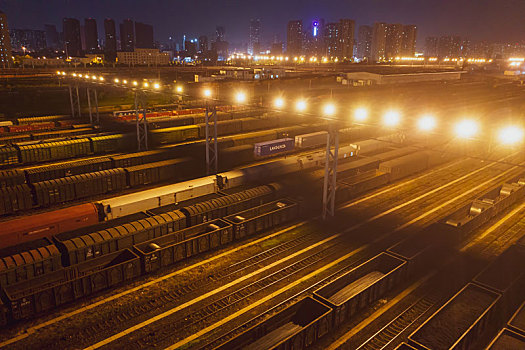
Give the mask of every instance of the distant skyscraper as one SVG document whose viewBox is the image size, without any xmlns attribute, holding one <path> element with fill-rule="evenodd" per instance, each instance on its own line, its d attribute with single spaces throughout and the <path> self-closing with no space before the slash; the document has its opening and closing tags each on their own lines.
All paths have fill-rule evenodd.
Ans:
<svg viewBox="0 0 525 350">
<path fill-rule="evenodd" d="M 380 61 L 385 59 L 386 40 L 387 34 L 387 24 L 382 22 L 375 22 L 373 29 L 372 37 L 371 56 L 372 60 L 376 61 Z"/>
<path fill-rule="evenodd" d="M 114 62 L 116 58 L 117 46 L 115 21 L 112 19 L 104 19 L 105 41 L 105 59 L 110 62 Z"/>
<path fill-rule="evenodd" d="M 47 49 L 46 41 L 45 32 L 40 30 L 16 29 L 12 29 L 8 32 L 10 32 L 11 44 L 12 50 L 17 52 L 24 53 L 25 51 L 38 52 Z"/>
<path fill-rule="evenodd" d="M 190 39 L 192 40 L 186 40 L 185 43 L 185 49 L 187 57 L 192 57 L 196 55 L 197 54 L 197 50 L 198 40 L 194 39 Z"/>
<path fill-rule="evenodd" d="M 340 33 L 339 23 L 327 23 L 324 29 L 324 43 L 326 47 L 324 55 L 325 53 L 329 57 L 333 57 L 333 58 L 341 56 Z"/>
<path fill-rule="evenodd" d="M 462 57 L 471 57 L 473 49 L 471 40 L 467 39 L 464 39 L 461 44 L 461 50 L 460 48 L 461 56 Z M 513 56 L 514 52 L 509 52 L 509 55 L 507 56 Z"/>
<path fill-rule="evenodd" d="M 85 41 L 86 51 L 90 53 L 96 52 L 99 48 L 98 39 L 98 32 L 97 27 L 96 20 L 92 18 L 88 18 L 90 19 L 85 19 L 84 25 Z"/>
<path fill-rule="evenodd" d="M 339 23 L 339 30 L 340 52 L 340 57 L 350 59 L 353 57 L 354 45 L 355 21 L 348 19 L 341 19 Z"/>
<path fill-rule="evenodd" d="M 63 30 L 64 42 L 65 50 L 67 55 L 73 57 L 78 57 L 83 56 L 81 38 L 80 22 L 74 18 L 63 18 Z"/>
<path fill-rule="evenodd" d="M 303 52 L 303 30 L 302 21 L 298 20 L 288 22 L 287 31 L 287 53 L 290 55 L 301 55 Z"/>
<path fill-rule="evenodd" d="M 153 27 L 150 25 L 138 22 L 135 22 L 135 48 L 154 48 L 154 42 Z"/>
<path fill-rule="evenodd" d="M 10 39 L 6 14 L 0 11 L 0 65 L 5 68 L 9 66 L 12 59 L 12 55 Z"/>
<path fill-rule="evenodd" d="M 225 28 L 222 26 L 217 26 L 216 29 L 216 42 L 221 42 L 225 41 Z"/>
<path fill-rule="evenodd" d="M 253 55 L 254 54 L 258 54 L 258 50 L 255 50 L 256 47 L 260 47 L 260 32 L 261 28 L 260 19 L 252 19 L 250 22 L 249 34 L 249 38 L 248 53 Z"/>
<path fill-rule="evenodd" d="M 325 35 L 326 37 L 325 28 L 325 23 L 324 19 L 319 19 L 312 22 L 307 32 L 306 43 L 306 47 L 305 51 L 309 54 L 314 55 L 326 55 Z"/>
<path fill-rule="evenodd" d="M 204 35 L 199 37 L 199 52 L 204 53 L 206 53 L 208 50 L 208 37 Z"/>
<path fill-rule="evenodd" d="M 134 25 L 132 20 L 128 19 L 126 19 L 120 25 L 120 32 L 121 50 L 131 52 L 129 51 L 134 51 L 135 46 Z"/>
<path fill-rule="evenodd" d="M 271 54 L 274 55 L 282 55 L 283 51 L 283 43 L 281 42 L 274 42 L 271 47 Z"/>
<path fill-rule="evenodd" d="M 373 31 L 372 27 L 365 25 L 361 25 L 358 30 L 357 57 L 362 60 L 371 58 L 372 36 L 372 31 Z"/>
<path fill-rule="evenodd" d="M 451 57 L 455 58 L 461 56 L 461 40 L 459 36 L 443 36 L 439 38 L 438 51 L 438 57 Z"/>
<path fill-rule="evenodd" d="M 403 28 L 402 40 L 401 51 L 401 56 L 411 57 L 415 55 L 415 51 L 417 35 L 417 27 L 414 25 L 404 25 Z"/>
<path fill-rule="evenodd" d="M 436 37 L 427 37 L 425 41 L 425 56 L 430 57 L 437 57 L 438 55 L 438 45 L 439 39 Z"/>
<path fill-rule="evenodd" d="M 46 43 L 46 47 L 50 49 L 56 50 L 60 47 L 59 42 L 59 35 L 58 33 L 55 25 L 50 25 L 46 24 L 44 27 L 45 29 Z"/>
<path fill-rule="evenodd" d="M 403 24 L 387 24 L 387 30 L 385 48 L 385 55 L 386 59 L 393 59 L 396 57 L 400 56 L 401 52 L 403 31 Z"/>
</svg>

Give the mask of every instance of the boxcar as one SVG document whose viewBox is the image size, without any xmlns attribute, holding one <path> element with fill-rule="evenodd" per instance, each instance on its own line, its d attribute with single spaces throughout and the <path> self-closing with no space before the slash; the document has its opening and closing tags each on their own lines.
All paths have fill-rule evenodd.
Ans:
<svg viewBox="0 0 525 350">
<path fill-rule="evenodd" d="M 232 227 L 231 223 L 219 219 L 184 229 L 176 232 L 135 245 L 135 249 L 141 258 L 142 265 L 144 273 L 148 273 L 173 264 L 189 257 L 215 249 L 233 241 Z"/>
<path fill-rule="evenodd" d="M 114 134 L 116 135 L 111 135 L 90 137 L 92 145 L 92 151 L 96 154 L 116 152 L 126 150 L 134 147 L 132 143 L 134 140 L 133 135 L 127 134 Z"/>
<path fill-rule="evenodd" d="M 187 126 L 183 126 L 170 128 L 151 130 L 149 132 L 149 137 L 152 143 L 158 145 L 172 143 L 185 142 L 183 141 L 198 139 L 199 137 L 199 127 L 196 125 L 189 125 Z"/>
<path fill-rule="evenodd" d="M 424 170 L 428 168 L 428 154 L 425 152 L 419 152 L 411 154 L 402 157 L 381 163 L 379 167 L 379 170 L 390 174 L 390 180 L 395 181 L 402 178 Z"/>
<path fill-rule="evenodd" d="M 188 227 L 215 219 L 224 217 L 264 203 L 273 199 L 275 195 L 274 190 L 271 186 L 265 185 L 244 191 L 195 204 L 181 209 L 182 212 L 186 215 Z"/>
<path fill-rule="evenodd" d="M 46 237 L 49 238 L 61 232 L 71 231 L 82 227 L 94 225 L 99 222 L 99 216 L 97 208 L 94 204 L 90 203 L 70 207 L 40 214 L 32 215 L 3 222 L 0 226 L 0 249 L 21 243 Z"/>
<path fill-rule="evenodd" d="M 30 209 L 33 207 L 33 202 L 31 194 L 31 190 L 27 184 L 21 184 L 23 185 L 18 185 L 4 188 L 0 188 L 0 215 L 9 214 Z"/>
<path fill-rule="evenodd" d="M 20 163 L 19 161 L 18 152 L 16 148 L 11 146 L 0 144 L 0 166 L 2 166 L 16 164 Z"/>
<path fill-rule="evenodd" d="M 225 220 L 233 224 L 233 230 L 235 239 L 239 239 L 245 236 L 251 235 L 270 229 L 298 217 L 299 211 L 298 204 L 288 199 L 283 199 L 272 202 L 225 217 Z"/>
<path fill-rule="evenodd" d="M 25 183 L 25 176 L 23 170 L 14 169 L 12 170 L 8 170 L 0 171 L 0 188 L 21 185 Z"/>
<path fill-rule="evenodd" d="M 72 236 L 67 233 L 62 233 L 55 236 L 53 238 L 62 254 L 63 265 L 67 266 L 72 265 L 104 255 L 128 248 L 132 248 L 136 244 L 183 229 L 186 222 L 184 215 L 179 211 L 170 212 L 135 221 L 102 230 L 89 234 L 83 234 Z"/>
<path fill-rule="evenodd" d="M 134 278 L 140 275 L 140 262 L 138 256 L 129 250 L 119 252 L 101 257 L 92 261 L 59 270 L 43 276 L 11 285 L 4 288 L 5 298 L 12 312 L 12 316 L 16 320 L 30 317 L 72 301 L 111 287 Z"/>
<path fill-rule="evenodd" d="M 91 154 L 91 149 L 90 140 L 87 138 L 80 138 L 65 141 L 49 142 L 34 142 L 17 144 L 17 148 L 19 149 L 20 159 L 20 163 L 31 163 L 48 161 L 53 160 L 58 160 Z"/>
<path fill-rule="evenodd" d="M 262 322 L 244 331 L 244 332 L 225 343 L 217 348 L 223 350 L 236 350 L 241 349 L 260 350 L 277 349 L 281 350 L 292 349 L 306 349 L 330 331 L 331 327 L 330 315 L 331 309 L 326 305 L 312 298 L 308 297 L 283 310 Z"/>
<path fill-rule="evenodd" d="M 184 179 L 188 173 L 189 174 L 188 168 L 189 158 L 180 158 L 178 159 L 166 160 L 157 162 L 128 167 L 125 170 L 127 174 L 128 184 L 131 187 L 135 187 L 143 185 L 161 182 L 172 179 Z"/>
<path fill-rule="evenodd" d="M 500 295 L 477 285 L 469 283 L 455 295 L 420 326 L 409 336 L 409 343 L 419 349 L 467 349 L 474 348 L 476 342 L 481 336 L 487 327 L 494 319 L 496 310 L 494 306 L 500 298 Z"/>
<path fill-rule="evenodd" d="M 525 349 L 525 335 L 520 334 L 504 327 L 498 334 L 491 343 L 487 346 L 486 350 L 520 350 Z"/>
<path fill-rule="evenodd" d="M 404 280 L 406 276 L 406 262 L 400 259 L 386 253 L 382 253 L 358 266 L 329 284 L 319 289 L 314 292 L 314 297 L 329 306 L 333 309 L 333 325 L 336 327 L 350 319 L 357 311 L 377 300 L 395 286 Z"/>
<path fill-rule="evenodd" d="M 172 157 L 172 155 L 169 151 L 163 150 L 152 150 L 150 151 L 138 152 L 119 155 L 110 157 L 113 167 L 118 168 L 124 168 L 148 163 L 161 161 L 166 160 Z"/>
<path fill-rule="evenodd" d="M 327 133 L 328 132 L 324 131 L 317 132 L 295 136 L 295 148 L 302 148 L 317 147 L 321 146 L 326 145 L 327 139 Z"/>
<path fill-rule="evenodd" d="M 110 158 L 104 157 L 99 157 L 95 158 L 91 158 L 79 160 L 75 160 L 38 166 L 28 167 L 23 170 L 29 183 L 35 183 L 59 178 L 76 175 L 95 172 L 105 170 L 112 168 L 112 163 Z"/>
<path fill-rule="evenodd" d="M 47 239 L 32 242 L 26 246 L 22 245 L 15 246 L 10 249 L 3 249 L 0 256 L 0 287 L 4 287 L 21 281 L 31 279 L 38 276 L 50 273 L 59 269 L 62 267 L 60 253 L 55 245 L 50 243 Z"/>
</svg>

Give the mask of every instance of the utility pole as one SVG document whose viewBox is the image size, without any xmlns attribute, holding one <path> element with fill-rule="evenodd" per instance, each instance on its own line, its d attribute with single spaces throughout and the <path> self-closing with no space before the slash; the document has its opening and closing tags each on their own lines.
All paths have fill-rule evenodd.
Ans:
<svg viewBox="0 0 525 350">
<path fill-rule="evenodd" d="M 148 149 L 148 127 L 146 115 L 147 101 L 145 93 L 143 91 L 136 89 L 135 92 L 135 107 L 136 125 L 137 141 L 137 145 L 138 151 L 144 151 Z"/>
<path fill-rule="evenodd" d="M 325 169 L 324 180 L 322 210 L 322 217 L 325 221 L 329 216 L 332 217 L 335 215 L 335 201 L 337 182 L 337 164 L 339 148 L 339 137 L 337 128 L 333 121 L 329 125 L 327 139 Z"/>
<path fill-rule="evenodd" d="M 215 103 L 212 107 L 206 99 L 205 126 L 206 150 L 206 167 L 207 175 L 217 174 L 218 170 L 218 156 L 217 133 L 217 116 Z M 213 123 L 213 128 L 210 133 L 210 122 Z"/>
<path fill-rule="evenodd" d="M 70 100 L 71 108 L 71 112 L 72 118 L 78 117 L 80 120 L 81 116 L 81 110 L 79 92 L 79 88 L 78 84 L 75 84 L 74 88 L 71 84 L 68 85 L 69 91 Z M 77 115 L 77 111 L 78 109 L 78 113 Z"/>
<path fill-rule="evenodd" d="M 93 88 L 94 89 L 90 89 L 89 86 L 86 90 L 87 92 L 87 96 L 89 112 L 90 123 L 92 126 L 97 125 L 99 125 L 99 114 L 98 101 L 97 90 Z M 96 119 L 94 123 L 93 116 L 92 106 L 91 99 L 91 95 L 93 95 L 93 100 L 95 111 L 95 117 Z"/>
</svg>

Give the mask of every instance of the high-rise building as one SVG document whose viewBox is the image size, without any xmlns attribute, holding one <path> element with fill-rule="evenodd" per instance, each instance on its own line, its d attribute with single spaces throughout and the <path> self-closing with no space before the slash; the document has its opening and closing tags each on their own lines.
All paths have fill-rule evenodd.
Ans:
<svg viewBox="0 0 525 350">
<path fill-rule="evenodd" d="M 403 25 L 402 41 L 401 50 L 401 55 L 407 57 L 413 57 L 415 54 L 417 34 L 417 27 L 414 25 Z"/>
<path fill-rule="evenodd" d="M 287 53 L 290 55 L 301 55 L 303 52 L 303 28 L 301 20 L 295 20 L 289 22 L 287 28 Z"/>
<path fill-rule="evenodd" d="M 197 50 L 198 40 L 196 39 L 185 40 L 185 46 L 186 56 L 189 57 L 193 57 L 197 54 Z"/>
<path fill-rule="evenodd" d="M 127 51 L 129 52 L 134 50 L 135 46 L 134 25 L 132 20 L 130 19 L 125 19 L 120 25 L 120 32 L 121 50 L 123 51 Z"/>
<path fill-rule="evenodd" d="M 7 18 L 6 14 L 0 11 L 0 64 L 3 68 L 10 66 L 11 61 L 12 59 L 12 55 L 10 37 L 8 27 Z"/>
<path fill-rule="evenodd" d="M 55 25 L 51 25 L 47 24 L 43 27 L 45 28 L 46 43 L 46 47 L 50 49 L 57 50 L 60 46 L 60 44 L 59 35 Z"/>
<path fill-rule="evenodd" d="M 348 19 L 341 19 L 339 23 L 340 53 L 340 57 L 350 59 L 353 57 L 354 45 L 355 21 Z"/>
<path fill-rule="evenodd" d="M 208 50 L 208 37 L 204 35 L 199 37 L 199 52 L 202 53 L 206 53 Z"/>
<path fill-rule="evenodd" d="M 72 57 L 79 57 L 83 56 L 82 48 L 81 35 L 80 23 L 77 19 L 73 18 L 63 18 L 63 31 L 65 51 L 67 56 Z"/>
<path fill-rule="evenodd" d="M 371 58 L 372 36 L 373 30 L 371 26 L 365 25 L 360 25 L 358 31 L 357 57 L 362 60 L 367 60 Z"/>
<path fill-rule="evenodd" d="M 30 52 L 38 52 L 47 49 L 46 41 L 45 32 L 40 30 L 14 29 L 9 30 L 11 42 L 11 47 L 13 51 L 21 53 Z"/>
<path fill-rule="evenodd" d="M 261 28 L 260 19 L 252 19 L 250 22 L 249 34 L 249 38 L 248 53 L 253 55 L 254 54 L 259 53 L 257 52 L 259 51 L 254 49 L 258 46 L 260 47 L 260 30 Z"/>
<path fill-rule="evenodd" d="M 225 41 L 225 28 L 222 26 L 217 26 L 216 29 L 216 42 L 220 42 Z"/>
<path fill-rule="evenodd" d="M 333 58 L 342 56 L 341 55 L 340 34 L 340 30 L 339 23 L 327 23 L 324 29 L 324 38 L 323 38 L 325 46 L 325 52 L 322 54 Z"/>
<path fill-rule="evenodd" d="M 154 43 L 153 26 L 139 22 L 135 22 L 135 48 L 146 48 L 150 49 L 154 48 Z"/>
<path fill-rule="evenodd" d="M 425 41 L 425 56 L 430 57 L 437 57 L 438 55 L 438 45 L 439 39 L 436 37 L 427 37 Z"/>
<path fill-rule="evenodd" d="M 387 35 L 387 24 L 383 22 L 376 22 L 374 24 L 372 36 L 371 57 L 373 61 L 380 61 L 385 60 L 386 39 Z"/>
<path fill-rule="evenodd" d="M 96 52 L 99 48 L 98 37 L 98 32 L 97 27 L 96 20 L 92 18 L 89 18 L 84 20 L 84 30 L 86 51 L 90 53 Z"/>
<path fill-rule="evenodd" d="M 403 32 L 403 24 L 388 24 L 386 33 L 385 54 L 386 59 L 389 60 L 393 59 L 396 57 L 400 56 L 401 52 Z"/>
<path fill-rule="evenodd" d="M 277 56 L 282 55 L 283 51 L 283 43 L 281 42 L 273 42 L 271 48 L 271 54 Z"/>
<path fill-rule="evenodd" d="M 114 62 L 116 58 L 117 46 L 116 30 L 115 21 L 112 19 L 104 19 L 105 41 L 105 59 L 110 62 Z"/>
<path fill-rule="evenodd" d="M 461 40 L 459 36 L 443 36 L 439 38 L 438 51 L 438 57 L 450 57 L 455 58 L 460 57 L 461 53 Z"/>
<path fill-rule="evenodd" d="M 308 55 L 312 55 L 321 56 L 326 54 L 325 36 L 326 36 L 325 29 L 326 31 L 325 23 L 324 19 L 321 19 L 312 21 L 307 31 L 304 46 L 304 50 Z"/>
<path fill-rule="evenodd" d="M 471 57 L 473 49 L 471 40 L 467 39 L 464 39 L 461 44 L 460 50 L 461 54 L 461 57 Z M 509 55 L 512 56 L 512 54 Z"/>
</svg>

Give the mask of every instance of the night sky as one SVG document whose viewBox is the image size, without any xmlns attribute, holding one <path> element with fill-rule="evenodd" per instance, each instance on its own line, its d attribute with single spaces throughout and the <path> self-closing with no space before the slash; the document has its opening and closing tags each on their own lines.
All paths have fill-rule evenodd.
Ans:
<svg viewBox="0 0 525 350">
<path fill-rule="evenodd" d="M 276 34 L 278 39 L 284 41 L 287 21 L 293 19 L 302 19 L 307 23 L 316 18 L 323 18 L 328 22 L 344 18 L 356 19 L 357 25 L 370 24 L 375 21 L 396 22 L 407 24 L 415 24 L 419 27 L 418 40 L 418 48 L 424 46 L 424 38 L 429 35 L 455 34 L 475 40 L 482 39 L 515 42 L 525 40 L 525 0 L 519 0 L 315 0 L 118 0 L 0 0 L 0 9 L 7 14 L 10 28 L 43 29 L 43 25 L 48 23 L 57 25 L 57 29 L 61 30 L 61 18 L 66 17 L 75 17 L 81 19 L 88 17 L 96 17 L 99 28 L 99 35 L 103 33 L 102 20 L 107 17 L 113 18 L 119 23 L 124 17 L 154 25 L 155 39 L 165 43 L 170 35 L 179 42 L 183 32 L 192 38 L 204 34 L 212 36 L 216 25 L 223 25 L 226 29 L 226 39 L 232 43 L 247 42 L 249 19 L 257 17 L 261 19 L 263 41 L 271 41 Z"/>
</svg>

